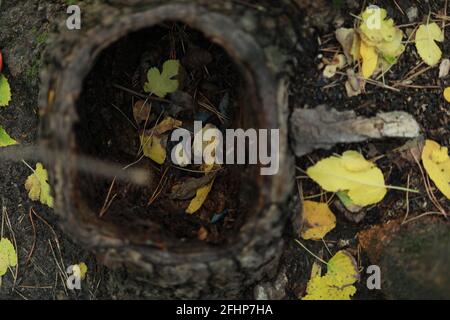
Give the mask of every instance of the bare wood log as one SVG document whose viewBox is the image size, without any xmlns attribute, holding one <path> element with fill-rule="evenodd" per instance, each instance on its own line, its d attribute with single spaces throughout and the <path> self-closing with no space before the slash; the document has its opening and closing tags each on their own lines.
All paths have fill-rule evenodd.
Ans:
<svg viewBox="0 0 450 320">
<path fill-rule="evenodd" d="M 410 138 L 417 137 L 420 133 L 420 127 L 413 117 L 407 113 L 395 111 L 378 113 L 375 117 L 367 118 L 357 116 L 354 111 L 348 111 L 340 112 L 335 109 L 329 109 L 325 105 L 321 105 L 314 109 L 297 109 L 292 113 L 290 121 L 290 135 L 292 147 L 296 156 L 300 157 L 316 149 L 329 149 L 339 143 L 348 143 L 361 142 L 370 139 L 395 138 Z"/>
</svg>

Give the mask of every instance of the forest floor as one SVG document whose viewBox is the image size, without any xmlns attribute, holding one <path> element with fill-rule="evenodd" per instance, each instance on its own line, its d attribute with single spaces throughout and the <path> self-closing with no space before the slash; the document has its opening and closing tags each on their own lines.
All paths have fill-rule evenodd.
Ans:
<svg viewBox="0 0 450 320">
<path fill-rule="evenodd" d="M 377 254 L 363 250 L 358 235 L 375 226 L 380 226 L 380 234 L 391 234 L 385 227 L 394 225 L 403 230 L 427 229 L 430 224 L 448 225 L 431 200 L 426 191 L 420 167 L 413 159 L 396 151 L 406 143 L 402 138 L 353 144 L 338 145 L 331 150 L 314 152 L 297 160 L 297 171 L 292 173 L 301 187 L 303 199 L 327 201 L 337 218 L 336 228 L 329 233 L 323 241 L 301 241 L 307 248 L 327 260 L 339 249 L 345 249 L 356 257 L 361 271 L 361 280 L 356 284 L 357 292 L 354 299 L 381 299 L 399 296 L 387 282 L 387 290 L 369 290 L 366 285 L 365 268 L 372 263 L 370 257 Z M 335 29 L 340 26 L 351 27 L 365 4 L 341 0 L 329 5 L 317 1 L 317 8 L 309 8 L 307 16 L 299 10 L 298 25 L 301 40 L 292 53 L 297 59 L 296 74 L 292 82 L 290 108 L 312 108 L 323 103 L 339 110 L 352 110 L 363 116 L 373 116 L 382 111 L 405 111 L 414 116 L 421 128 L 423 137 L 434 140 L 444 146 L 450 146 L 450 107 L 443 97 L 443 89 L 450 85 L 450 77 L 439 79 L 437 67 L 429 68 L 421 62 L 413 43 L 407 44 L 405 51 L 384 78 L 386 84 L 391 85 L 414 74 L 407 86 L 400 86 L 393 90 L 367 83 L 364 94 L 349 98 L 344 87 L 345 77 L 338 75 L 330 79 L 325 79 L 319 66 L 324 59 L 331 59 L 340 47 L 334 36 Z M 58 218 L 50 208 L 29 200 L 24 184 L 31 171 L 23 162 L 0 161 L 0 201 L 2 222 L 2 234 L 15 239 L 19 261 L 18 268 L 4 275 L 0 288 L 0 299 L 116 299 L 153 297 L 146 288 L 135 284 L 127 270 L 111 270 L 97 263 L 95 256 L 79 246 L 58 229 Z M 8 108 L 0 108 L 0 122 L 10 135 L 25 146 L 36 142 L 39 122 L 37 100 L 39 86 L 38 75 L 42 53 L 49 33 L 53 31 L 55 20 L 65 21 L 65 1 L 22 1 L 2 1 L 0 9 L 0 47 L 4 56 L 4 74 L 8 77 L 14 97 Z M 305 178 L 305 170 L 321 158 L 355 149 L 374 161 L 384 174 L 387 184 L 420 190 L 415 194 L 390 189 L 382 202 L 365 208 L 359 214 L 362 220 L 357 222 L 337 202 L 331 193 L 323 193 L 318 185 Z M 287 244 L 281 267 L 287 275 L 286 299 L 298 299 L 304 295 L 311 268 L 316 258 L 294 242 L 297 233 L 289 229 L 285 235 Z M 373 2 L 386 10 L 403 31 L 425 21 L 430 13 L 445 13 L 446 1 L 383 0 Z M 85 261 L 89 270 L 81 290 L 68 290 L 65 285 L 65 267 Z M 449 202 L 439 191 L 432 189 L 437 200 L 448 212 Z M 450 41 L 439 43 L 445 59 L 450 51 Z M 411 21 L 406 12 L 413 7 L 419 9 Z M 445 27 L 445 39 L 450 39 L 450 27 Z M 405 291 L 414 290 L 414 286 L 406 284 Z M 448 243 L 443 252 L 450 255 Z M 394 268 L 395 264 L 384 263 Z"/>
</svg>

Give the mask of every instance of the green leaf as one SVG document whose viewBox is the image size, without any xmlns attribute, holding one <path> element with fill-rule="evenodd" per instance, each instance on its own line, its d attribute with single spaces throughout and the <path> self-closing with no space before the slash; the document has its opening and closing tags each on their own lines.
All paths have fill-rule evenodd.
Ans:
<svg viewBox="0 0 450 320">
<path fill-rule="evenodd" d="M 13 267 L 17 265 L 17 255 L 14 247 L 10 241 L 11 240 L 9 240 L 5 238 L 1 238 L 0 241 L 0 279 L 7 272 L 8 268 L 9 267 Z"/>
<path fill-rule="evenodd" d="M 0 147 L 4 147 L 17 144 L 17 142 L 8 135 L 3 127 L 0 124 Z"/>
<path fill-rule="evenodd" d="M 179 60 L 167 60 L 163 65 L 163 70 L 161 74 L 157 67 L 150 68 L 147 74 L 147 81 L 144 86 L 144 91 L 149 93 L 150 92 L 162 98 L 164 98 L 166 94 L 174 92 L 178 89 L 179 83 L 178 79 L 171 79 L 178 75 L 180 64 Z"/>
<path fill-rule="evenodd" d="M 4 107 L 8 105 L 11 99 L 11 91 L 10 86 L 6 77 L 2 74 L 0 74 L 0 107 Z"/>
</svg>

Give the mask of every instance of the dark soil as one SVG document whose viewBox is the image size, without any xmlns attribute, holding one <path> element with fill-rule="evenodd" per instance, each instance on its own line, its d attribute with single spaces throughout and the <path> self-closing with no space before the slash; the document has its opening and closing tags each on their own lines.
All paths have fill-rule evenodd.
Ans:
<svg viewBox="0 0 450 320">
<path fill-rule="evenodd" d="M 30 171 L 22 162 L 0 161 L 0 195 L 3 217 L 7 216 L 11 222 L 11 228 L 5 228 L 4 237 L 15 238 L 18 248 L 19 264 L 17 277 L 9 273 L 2 280 L 0 299 L 62 299 L 135 298 L 152 296 L 152 289 L 136 281 L 124 270 L 113 271 L 98 265 L 94 256 L 67 238 L 58 228 L 58 218 L 51 209 L 29 200 L 23 185 Z M 365 94 L 351 98 L 346 97 L 343 78 L 323 79 L 322 71 L 317 68 L 323 57 L 332 58 L 333 54 L 322 49 L 339 47 L 333 36 L 337 21 L 350 28 L 355 20 L 349 13 L 360 14 L 362 3 L 354 1 L 323 1 L 313 1 L 313 10 L 299 12 L 296 19 L 301 40 L 292 52 L 296 59 L 290 104 L 292 108 L 313 108 L 322 103 L 341 110 L 354 110 L 357 114 L 371 116 L 380 111 L 404 110 L 413 115 L 421 126 L 424 137 L 432 139 L 446 146 L 450 145 L 450 108 L 441 95 L 444 88 L 450 85 L 450 77 L 438 80 L 436 67 L 414 78 L 413 85 L 439 86 L 435 89 L 403 87 L 396 92 L 367 84 Z M 65 20 L 65 1 L 3 1 L 0 10 L 0 44 L 5 60 L 4 73 L 12 84 L 13 100 L 9 106 L 0 110 L 0 122 L 14 139 L 25 145 L 35 143 L 38 121 L 37 101 L 38 83 L 36 75 L 47 34 Z M 232 212 L 217 226 L 210 226 L 211 215 L 223 208 L 238 207 L 233 192 L 239 181 L 232 180 L 226 172 L 219 176 L 210 199 L 222 198 L 221 204 L 207 202 L 204 210 L 198 215 L 186 218 L 175 210 L 168 210 L 170 203 L 164 203 L 166 188 L 152 208 L 147 208 L 149 190 L 132 190 L 118 184 L 116 189 L 127 193 L 127 199 L 134 194 L 133 202 L 119 198 L 105 215 L 107 221 L 123 222 L 119 206 L 128 208 L 137 205 L 138 218 L 161 226 L 168 233 L 160 237 L 182 237 L 196 241 L 198 229 L 202 226 L 208 229 L 211 243 L 223 243 L 242 221 L 234 221 Z M 351 149 L 361 151 L 366 158 L 373 159 L 383 172 L 388 185 L 407 186 L 419 190 L 419 194 L 409 195 L 409 218 L 436 210 L 427 196 L 418 166 L 413 161 L 404 159 L 394 150 L 406 142 L 399 139 L 338 146 L 328 151 L 318 151 L 297 160 L 297 166 L 303 170 L 323 157 Z M 360 252 L 357 239 L 358 232 L 397 218 L 403 218 L 407 211 L 406 193 L 390 189 L 382 203 L 364 209 L 365 217 L 359 224 L 349 220 L 328 193 L 321 195 L 321 189 L 309 180 L 300 178 L 304 197 L 331 201 L 331 208 L 337 217 L 337 227 L 326 236 L 325 243 L 332 253 L 344 248 L 355 255 L 362 269 L 371 264 L 365 252 Z M 112 144 L 113 148 L 106 148 L 97 134 L 94 140 L 99 144 L 90 151 L 80 143 L 80 148 L 86 152 L 126 164 L 135 160 L 137 133 L 126 125 L 126 120 L 110 108 L 110 102 L 115 101 L 121 110 L 131 118 L 131 95 L 106 87 L 94 92 L 92 96 L 103 94 L 97 107 L 106 110 L 106 116 L 113 122 L 97 129 L 102 134 L 125 140 Z M 290 300 L 303 296 L 314 258 L 295 243 L 296 231 L 288 230 L 285 236 L 288 242 L 281 267 L 287 271 L 288 279 L 287 293 Z M 425 21 L 430 12 L 437 13 L 444 9 L 444 1 L 426 1 L 402 0 L 392 1 L 372 1 L 386 9 L 398 26 L 410 23 L 404 12 L 412 6 L 418 7 L 418 16 L 413 23 Z M 127 60 L 120 57 L 119 46 L 108 53 L 119 54 L 119 57 L 103 57 L 103 64 L 113 58 L 125 65 L 115 67 L 103 81 L 116 81 L 126 87 L 137 67 L 143 47 L 128 54 Z M 409 44 L 397 63 L 386 76 L 385 82 L 400 80 L 421 61 L 413 45 Z M 67 291 L 63 283 L 65 267 L 83 261 L 87 263 L 89 271 L 81 291 Z M 94 182 L 96 190 L 85 195 L 95 212 L 101 207 L 111 182 L 103 180 Z M 355 299 L 378 299 L 390 296 L 389 292 L 368 290 L 365 283 L 366 275 L 363 270 Z M 327 260 L 330 256 L 323 242 L 302 241 L 314 253 L 322 252 Z M 446 58 L 449 54 L 450 27 L 445 29 L 446 42 L 439 44 Z M 217 59 L 224 58 L 219 49 L 206 46 Z M 437 190 L 434 194 L 447 209 L 450 204 Z M 185 173 L 171 170 L 171 179 L 177 179 Z M 210 74 L 218 74 L 228 66 L 224 64 L 217 64 L 218 70 Z M 293 197 L 291 210 L 297 210 L 298 198 Z M 234 87 L 223 83 L 218 86 L 225 91 Z M 221 102 L 219 95 L 210 97 L 214 104 Z M 130 146 L 132 154 L 124 154 L 125 146 Z M 299 1 L 304 8 L 310 5 L 310 1 Z M 41 219 L 29 214 L 32 207 Z M 167 51 L 161 54 L 161 60 L 167 59 Z M 300 170 L 292 175 L 305 176 Z M 177 46 L 177 56 L 183 56 Z M 334 81 L 336 85 L 324 87 Z M 157 178 L 162 170 L 155 171 Z M 100 82 L 88 88 L 94 89 Z M 167 223 L 168 219 L 178 223 Z M 113 124 L 120 124 L 118 130 Z M 147 167 L 150 160 L 145 160 Z"/>
</svg>

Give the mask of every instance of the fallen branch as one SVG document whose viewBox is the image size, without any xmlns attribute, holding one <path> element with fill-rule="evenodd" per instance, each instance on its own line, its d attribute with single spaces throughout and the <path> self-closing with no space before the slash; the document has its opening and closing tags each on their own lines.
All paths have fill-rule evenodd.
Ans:
<svg viewBox="0 0 450 320">
<path fill-rule="evenodd" d="M 409 113 L 397 111 L 378 113 L 375 117 L 367 118 L 358 116 L 352 111 L 348 111 L 340 112 L 335 109 L 328 109 L 325 105 L 321 105 L 314 109 L 296 109 L 292 114 L 290 121 L 290 135 L 292 148 L 296 156 L 300 157 L 316 149 L 331 149 L 335 144 L 342 143 L 348 143 L 361 142 L 370 139 L 393 138 L 410 138 L 417 137 L 420 132 L 420 127 L 414 118 Z"/>
</svg>

